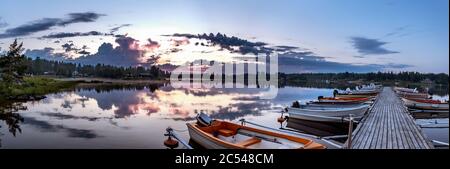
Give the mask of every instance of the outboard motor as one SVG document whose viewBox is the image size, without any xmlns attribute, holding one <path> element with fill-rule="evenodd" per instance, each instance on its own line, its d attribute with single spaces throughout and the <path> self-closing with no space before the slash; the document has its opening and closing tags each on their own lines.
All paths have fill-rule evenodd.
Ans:
<svg viewBox="0 0 450 169">
<path fill-rule="evenodd" d="M 210 126 L 214 120 L 212 119 L 207 115 L 202 112 L 202 114 L 201 112 L 198 116 L 197 114 L 196 120 L 197 118 L 197 123 L 202 126 L 207 127 L 205 126 Z"/>
<path fill-rule="evenodd" d="M 333 93 L 333 94 L 334 99 L 339 92 L 338 91 L 338 90 L 334 90 Z"/>
<path fill-rule="evenodd" d="M 323 99 L 325 97 L 323 96 L 318 96 L 318 99 L 319 101 Z"/>
<path fill-rule="evenodd" d="M 300 103 L 298 101 L 294 101 L 292 104 L 292 107 L 295 108 L 300 108 Z"/>
</svg>

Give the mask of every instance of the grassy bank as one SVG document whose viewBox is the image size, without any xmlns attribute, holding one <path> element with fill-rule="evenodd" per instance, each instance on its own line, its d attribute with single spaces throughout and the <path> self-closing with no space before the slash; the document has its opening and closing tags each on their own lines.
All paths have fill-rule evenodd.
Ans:
<svg viewBox="0 0 450 169">
<path fill-rule="evenodd" d="M 0 81 L 0 100 L 31 100 L 34 98 L 41 97 L 49 93 L 55 92 L 75 86 L 78 82 L 68 81 L 61 81 L 48 78 L 38 77 L 25 77 L 23 83 L 10 85 L 4 83 Z"/>
</svg>

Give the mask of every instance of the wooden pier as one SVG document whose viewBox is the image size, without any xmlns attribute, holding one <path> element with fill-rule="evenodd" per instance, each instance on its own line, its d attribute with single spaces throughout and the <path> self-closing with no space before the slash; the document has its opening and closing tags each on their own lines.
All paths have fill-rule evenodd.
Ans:
<svg viewBox="0 0 450 169">
<path fill-rule="evenodd" d="M 372 107 L 354 131 L 352 135 L 352 139 L 347 140 L 346 144 L 350 143 L 352 149 L 434 149 L 433 145 L 422 132 L 420 127 L 415 122 L 414 118 L 411 116 L 401 100 L 395 93 L 391 87 L 384 87 L 377 97 L 375 102 Z"/>
</svg>

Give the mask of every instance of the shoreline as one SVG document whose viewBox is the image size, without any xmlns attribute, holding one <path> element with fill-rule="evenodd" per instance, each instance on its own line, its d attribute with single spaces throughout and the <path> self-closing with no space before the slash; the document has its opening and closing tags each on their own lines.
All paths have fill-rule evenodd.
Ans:
<svg viewBox="0 0 450 169">
<path fill-rule="evenodd" d="M 162 84 L 170 82 L 167 80 L 160 80 L 140 79 L 132 79 L 128 80 L 124 79 L 120 79 L 102 78 L 53 78 L 54 80 L 70 82 L 75 82 L 78 84 L 75 86 L 84 86 L 103 85 L 136 85 L 155 84 Z"/>
</svg>

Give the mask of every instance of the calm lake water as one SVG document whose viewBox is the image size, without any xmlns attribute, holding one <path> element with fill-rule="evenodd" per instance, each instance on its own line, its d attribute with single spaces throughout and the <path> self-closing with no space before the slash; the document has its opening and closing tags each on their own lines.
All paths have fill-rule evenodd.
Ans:
<svg viewBox="0 0 450 169">
<path fill-rule="evenodd" d="M 281 126 L 276 120 L 282 107 L 290 105 L 293 100 L 307 101 L 315 99 L 319 96 L 332 96 L 332 89 L 328 89 L 293 87 L 280 88 L 277 97 L 271 100 L 262 100 L 258 99 L 260 91 L 256 89 L 175 89 L 168 85 L 158 86 L 84 88 L 71 91 L 47 95 L 47 99 L 22 104 L 28 109 L 17 111 L 13 117 L 0 117 L 0 140 L 1 148 L 167 148 L 163 145 L 165 129 L 169 126 L 177 130 L 179 135 L 189 141 L 186 123 L 194 120 L 197 113 L 204 112 L 214 118 L 229 120 L 237 122 L 240 118 L 277 128 Z M 448 143 L 448 128 L 427 131 L 429 136 Z M 316 131 L 309 131 L 312 127 L 305 127 L 304 132 L 316 134 Z M 440 121 L 448 125 L 448 118 Z M 318 132 L 320 134 L 331 135 L 327 132 Z"/>
</svg>

